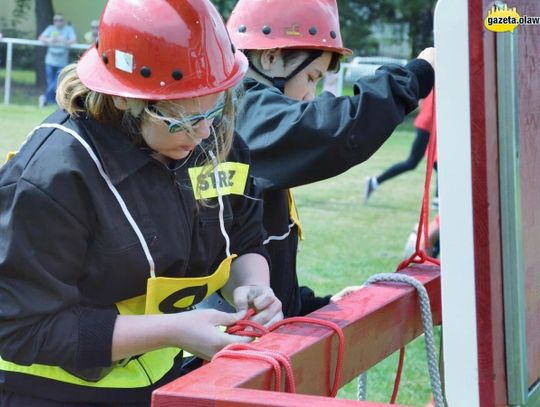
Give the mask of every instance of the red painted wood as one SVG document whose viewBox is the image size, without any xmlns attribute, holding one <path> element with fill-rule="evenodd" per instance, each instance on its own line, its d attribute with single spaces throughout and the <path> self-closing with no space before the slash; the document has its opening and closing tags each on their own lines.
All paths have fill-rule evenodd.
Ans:
<svg viewBox="0 0 540 407">
<path fill-rule="evenodd" d="M 504 336 L 499 191 L 499 174 L 497 130 L 495 34 L 485 31 L 481 22 L 487 9 L 494 3 L 490 0 L 469 0 L 469 12 L 472 154 L 474 231 L 477 310 L 480 397 L 482 406 L 507 405 L 504 353 Z M 521 168 L 525 272 L 526 288 L 526 303 L 527 343 L 530 386 L 540 378 L 540 285 L 540 219 L 537 214 L 540 206 L 540 156 L 540 140 L 538 136 L 540 127 L 540 74 L 538 66 L 540 51 L 540 26 L 521 26 L 519 30 L 519 73 Z M 526 0 L 515 0 L 508 5 L 516 7 L 520 15 L 540 16 L 540 3 Z"/>
<path fill-rule="evenodd" d="M 498 141 L 497 122 L 495 35 L 484 29 L 483 22 L 485 12 L 493 2 L 486 0 L 469 0 L 469 34 L 471 130 L 473 220 L 477 322 L 477 338 L 480 402 L 481 406 L 490 407 L 506 404 L 507 399 L 506 390 L 504 341 L 502 274 L 500 228 Z"/>
<path fill-rule="evenodd" d="M 520 143 L 522 209 L 524 261 L 526 288 L 526 325 L 527 337 L 528 381 L 529 387 L 540 378 L 540 223 L 540 69 L 540 26 L 519 26 L 519 104 L 520 116 L 519 121 Z M 516 8 L 520 15 L 540 16 L 540 2 L 527 0 L 516 0 L 511 3 Z"/>
<path fill-rule="evenodd" d="M 422 333 L 422 328 L 417 295 L 413 288 L 399 284 L 381 283 L 366 287 L 335 304 L 331 304 L 311 314 L 311 317 L 332 321 L 342 327 L 346 340 L 341 385 L 345 384 Z M 329 393 L 335 368 L 337 340 L 330 329 L 302 323 L 284 326 L 255 342 L 258 347 L 282 351 L 291 357 L 298 393 L 325 396 Z M 270 390 L 272 379 L 270 366 L 264 362 L 221 358 L 198 369 L 155 391 L 153 397 L 153 406 L 170 406 L 171 401 L 193 403 L 195 399 L 202 400 L 197 406 L 218 405 L 227 400 L 220 396 L 226 389 L 241 388 Z M 438 267 L 421 265 L 405 269 L 403 273 L 417 278 L 426 288 L 430 297 L 434 322 L 438 324 L 441 320 L 440 276 Z M 249 405 L 268 405 L 274 393 L 250 393 Z M 326 405 L 335 399 L 324 398 L 324 404 L 314 405 Z"/>
<path fill-rule="evenodd" d="M 237 389 L 210 387 L 201 386 L 198 390 L 201 394 L 190 394 L 185 396 L 179 397 L 177 393 L 160 394 L 159 407 L 185 406 L 194 407 L 256 407 L 260 406 L 275 407 L 291 406 L 300 407 L 388 407 L 389 404 L 339 399 L 331 399 L 326 397 L 274 392 L 246 389 Z M 393 404 L 392 407 L 407 407 Z M 154 401 L 153 405 L 157 405 Z"/>
</svg>

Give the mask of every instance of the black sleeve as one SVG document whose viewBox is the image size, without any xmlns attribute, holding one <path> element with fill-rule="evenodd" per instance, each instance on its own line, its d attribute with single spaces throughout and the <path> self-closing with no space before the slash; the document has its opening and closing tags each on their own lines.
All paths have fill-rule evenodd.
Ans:
<svg viewBox="0 0 540 407">
<path fill-rule="evenodd" d="M 263 225 L 263 210 L 262 191 L 253 177 L 249 175 L 243 196 L 233 197 L 233 204 L 234 218 L 231 230 L 231 251 L 240 255 L 250 253 L 256 253 L 261 255 L 266 258 L 270 265 L 270 259 L 269 254 L 263 244 L 266 234 Z M 232 151 L 228 160 L 249 163 L 249 151 L 247 147 L 240 137 L 236 136 Z"/>
<path fill-rule="evenodd" d="M 260 84 L 249 87 L 240 103 L 237 124 L 237 131 L 247 143 L 251 151 L 253 176 L 262 179 L 264 188 L 282 189 L 310 183 L 337 175 L 366 160 L 380 148 L 407 114 L 416 108 L 418 100 L 426 95 L 432 87 L 434 74 L 430 64 L 422 60 L 413 60 L 405 67 L 394 65 L 383 66 L 372 76 L 360 79 L 354 86 L 355 96 L 335 97 L 327 92 L 309 102 L 301 102 L 288 98 L 276 89 Z"/>
<path fill-rule="evenodd" d="M 115 309 L 92 309 L 80 304 L 78 285 L 87 247 L 88 231 L 85 225 L 59 202 L 28 180 L 21 178 L 16 182 L 0 187 L 0 354 L 4 359 L 23 365 L 38 363 L 77 369 L 111 365 L 112 334 L 116 317 Z"/>
</svg>

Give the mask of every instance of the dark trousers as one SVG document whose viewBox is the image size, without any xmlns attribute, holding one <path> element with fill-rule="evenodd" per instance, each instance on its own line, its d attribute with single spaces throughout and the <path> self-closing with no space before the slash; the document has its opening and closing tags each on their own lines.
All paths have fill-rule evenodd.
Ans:
<svg viewBox="0 0 540 407">
<path fill-rule="evenodd" d="M 405 172 L 415 169 L 424 155 L 429 141 L 429 132 L 418 128 L 416 130 L 416 136 L 411 148 L 411 150 L 407 159 L 403 161 L 393 165 L 386 170 L 379 176 L 377 178 L 377 182 L 380 184 Z"/>
<path fill-rule="evenodd" d="M 380 184 L 405 172 L 414 170 L 422 159 L 425 154 L 429 141 L 430 133 L 417 127 L 416 130 L 416 136 L 407 159 L 391 166 L 376 178 L 379 185 Z M 435 196 L 438 196 L 438 183 L 436 183 L 435 192 Z M 434 168 L 437 172 L 437 164 L 435 161 Z"/>
<path fill-rule="evenodd" d="M 64 68 L 45 64 L 47 87 L 45 94 L 45 104 L 56 104 L 56 90 L 59 73 Z"/>
</svg>

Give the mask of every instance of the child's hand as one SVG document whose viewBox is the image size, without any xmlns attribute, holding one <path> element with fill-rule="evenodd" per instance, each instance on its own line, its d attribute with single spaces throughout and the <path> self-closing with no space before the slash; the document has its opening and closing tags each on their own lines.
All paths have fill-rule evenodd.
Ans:
<svg viewBox="0 0 540 407">
<path fill-rule="evenodd" d="M 362 288 L 364 286 L 348 286 L 343 289 L 331 297 L 330 302 L 334 303 L 355 292 Z"/>
<path fill-rule="evenodd" d="M 280 300 L 275 295 L 270 287 L 258 285 L 244 285 L 236 288 L 233 293 L 234 303 L 238 311 L 247 310 L 248 308 L 252 308 L 256 310 L 256 314 L 250 319 L 253 321 L 266 326 L 269 326 L 283 318 L 282 307 Z"/>
<path fill-rule="evenodd" d="M 430 63 L 433 68 L 435 69 L 435 48 L 433 47 L 428 47 L 430 48 L 426 48 L 422 51 L 420 53 L 417 58 L 422 59 Z"/>
<path fill-rule="evenodd" d="M 245 311 L 234 313 L 226 313 L 209 309 L 203 310 L 195 310 L 174 314 L 177 322 L 175 340 L 176 345 L 205 360 L 210 360 L 212 356 L 226 346 L 233 343 L 246 343 L 251 341 L 251 338 L 227 334 L 218 327 L 223 326 L 228 326 L 232 325 L 245 316 Z"/>
</svg>

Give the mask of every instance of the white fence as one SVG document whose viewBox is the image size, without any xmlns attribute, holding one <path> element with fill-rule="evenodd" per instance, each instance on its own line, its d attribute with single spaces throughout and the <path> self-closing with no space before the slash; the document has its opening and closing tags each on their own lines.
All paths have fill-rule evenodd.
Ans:
<svg viewBox="0 0 540 407">
<path fill-rule="evenodd" d="M 394 64 L 405 65 L 408 60 L 385 57 L 354 57 L 350 63 L 341 63 L 341 68 L 338 74 L 338 78 L 337 89 L 339 90 L 337 96 L 341 96 L 344 83 L 352 84 L 360 77 L 374 74 L 375 72 L 381 65 L 393 63 Z"/>
<path fill-rule="evenodd" d="M 25 45 L 46 47 L 50 45 L 49 44 L 36 40 L 32 40 L 13 38 L 2 38 L 0 42 L 6 43 L 6 47 L 5 66 L 6 70 L 5 75 L 4 100 L 4 104 L 7 105 L 10 103 L 11 89 L 12 63 L 13 65 L 13 48 L 14 44 L 21 45 Z M 72 44 L 67 48 L 74 49 L 86 49 L 90 46 L 87 44 Z"/>
<path fill-rule="evenodd" d="M 351 63 L 341 63 L 341 69 L 339 72 L 337 88 L 342 91 L 344 82 L 353 82 L 357 79 L 362 76 L 373 74 L 378 67 L 386 63 L 393 63 L 404 64 L 406 60 L 395 59 L 384 57 L 354 57 Z M 10 104 L 11 90 L 12 65 L 13 61 L 13 47 L 15 44 L 20 45 L 27 45 L 45 47 L 50 45 L 37 40 L 32 40 L 12 38 L 3 38 L 0 41 L 6 43 L 6 55 L 5 62 L 6 72 L 4 92 L 4 104 Z M 89 44 L 73 44 L 67 48 L 83 50 L 88 48 Z"/>
</svg>

